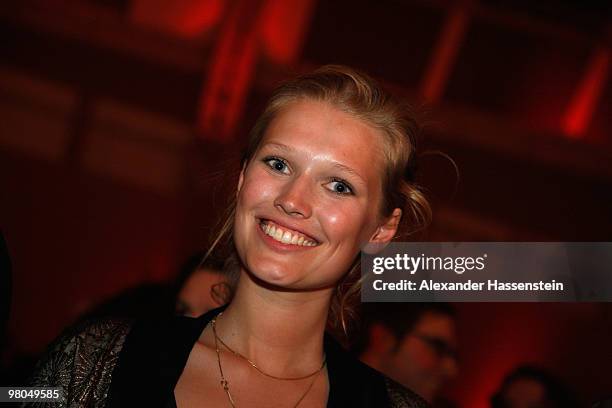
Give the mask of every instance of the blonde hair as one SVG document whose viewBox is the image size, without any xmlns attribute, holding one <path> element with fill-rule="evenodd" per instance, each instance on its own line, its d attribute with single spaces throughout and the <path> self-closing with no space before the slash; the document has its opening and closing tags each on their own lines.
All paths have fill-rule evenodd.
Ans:
<svg viewBox="0 0 612 408">
<path fill-rule="evenodd" d="M 276 115 L 291 102 L 302 99 L 310 99 L 327 103 L 362 120 L 379 131 L 383 137 L 385 168 L 382 177 L 382 193 L 383 201 L 380 208 L 380 217 L 388 217 L 396 207 L 402 209 L 403 214 L 396 238 L 401 238 L 426 227 L 431 219 L 431 209 L 427 200 L 421 190 L 414 181 L 418 127 L 415 119 L 410 110 L 394 98 L 370 77 L 349 67 L 336 65 L 327 65 L 309 73 L 283 83 L 274 91 L 265 108 L 250 132 L 247 146 L 242 158 L 243 169 L 257 151 L 269 125 Z M 341 329 L 348 334 L 348 321 L 355 320 L 361 285 L 359 256 L 357 256 L 349 272 L 339 281 L 331 303 L 328 325 L 332 328 Z M 226 249 L 230 249 L 225 256 L 236 256 L 232 240 L 236 202 L 235 197 L 230 204 L 222 225 L 208 252 L 207 256 L 220 245 Z"/>
</svg>

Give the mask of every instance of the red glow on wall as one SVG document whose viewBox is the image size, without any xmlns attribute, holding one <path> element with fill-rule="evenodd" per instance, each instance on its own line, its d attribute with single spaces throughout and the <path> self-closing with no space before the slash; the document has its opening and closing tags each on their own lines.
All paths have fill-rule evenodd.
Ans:
<svg viewBox="0 0 612 408">
<path fill-rule="evenodd" d="M 460 5 L 453 9 L 449 14 L 443 27 L 437 44 L 434 50 L 429 64 L 425 72 L 421 88 L 421 93 L 428 102 L 435 102 L 439 101 L 445 89 L 446 83 L 454 64 L 459 49 L 463 41 L 469 21 L 469 12 L 465 6 Z"/>
<path fill-rule="evenodd" d="M 191 38 L 196 37 L 207 31 L 217 24 L 221 17 L 225 4 L 225 0 L 175 0 L 171 1 L 161 0 L 132 0 L 129 14 L 131 20 L 137 24 L 151 27 L 162 31 L 167 32 L 186 38 Z"/>
<path fill-rule="evenodd" d="M 268 0 L 262 11 L 262 16 L 260 34 L 263 44 L 262 43 L 263 52 L 274 62 L 278 64 L 285 65 L 295 63 L 300 53 L 308 25 L 314 9 L 315 2 L 312 0 L 294 0 L 290 2 L 279 0 Z"/>
<path fill-rule="evenodd" d="M 245 101 L 250 84 L 256 59 L 257 44 L 256 33 L 260 12 L 261 2 L 243 2 L 235 3 L 222 28 L 218 42 L 212 56 L 208 77 L 204 85 L 200 105 L 198 119 L 198 127 L 204 131 L 204 135 L 208 138 L 219 140 L 227 140 L 233 132 Z"/>
<path fill-rule="evenodd" d="M 461 351 L 460 371 L 458 379 L 461 386 L 453 392 L 453 399 L 459 402 L 461 407 L 488 408 L 490 398 L 497 389 L 506 374 L 520 364 L 527 362 L 537 362 L 546 360 L 546 343 L 550 334 L 548 325 L 543 325 L 541 316 L 534 312 L 529 304 L 517 304 L 513 307 L 501 304 L 458 304 L 462 325 L 459 329 L 460 345 L 470 345 Z M 533 326 L 532 330 L 527 331 L 523 328 Z M 484 329 L 488 335 L 481 335 Z M 517 310 L 524 313 L 515 314 Z"/>
<path fill-rule="evenodd" d="M 225 19 L 213 54 L 201 97 L 198 118 L 198 126 L 206 138 L 227 141 L 235 131 L 251 86 L 255 68 L 259 57 L 263 54 L 267 56 L 275 63 L 281 65 L 294 63 L 298 57 L 313 8 L 313 0 L 299 0 L 288 2 L 277 0 L 245 1 L 233 3 Z"/>
<path fill-rule="evenodd" d="M 580 138 L 584 136 L 587 130 L 596 107 L 605 85 L 610 67 L 610 53 L 608 48 L 603 47 L 596 50 L 591 59 L 587 67 L 586 71 L 566 112 L 562 129 L 566 135 L 572 138 Z"/>
<path fill-rule="evenodd" d="M 490 407 L 490 398 L 498 389 L 506 375 L 521 365 L 533 365 L 548 371 L 569 387 L 570 391 L 577 391 L 576 384 L 580 384 L 586 371 L 597 369 L 591 362 L 602 358 L 602 350 L 606 350 L 611 336 L 605 325 L 607 305 L 592 303 L 455 303 L 458 314 L 459 354 L 459 373 L 446 395 L 460 407 L 479 408 Z M 592 390 L 609 389 L 610 379 L 605 377 L 591 381 Z"/>
</svg>

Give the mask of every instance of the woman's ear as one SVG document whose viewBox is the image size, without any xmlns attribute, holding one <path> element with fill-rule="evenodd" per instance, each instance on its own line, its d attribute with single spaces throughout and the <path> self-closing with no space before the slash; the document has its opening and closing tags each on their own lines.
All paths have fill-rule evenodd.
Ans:
<svg viewBox="0 0 612 408">
<path fill-rule="evenodd" d="M 368 253 L 376 253 L 385 248 L 395 235 L 399 226 L 402 214 L 402 210 L 398 208 L 395 208 L 390 216 L 383 220 L 383 222 L 376 230 L 366 245 L 364 251 Z"/>
</svg>

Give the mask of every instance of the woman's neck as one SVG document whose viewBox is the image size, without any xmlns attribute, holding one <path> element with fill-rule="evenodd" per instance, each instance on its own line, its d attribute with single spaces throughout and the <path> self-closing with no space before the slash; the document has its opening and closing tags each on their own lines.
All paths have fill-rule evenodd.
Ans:
<svg viewBox="0 0 612 408">
<path fill-rule="evenodd" d="M 298 376 L 315 370 L 321 366 L 323 355 L 323 336 L 327 319 L 332 289 L 304 292 L 293 292 L 277 291 L 260 285 L 243 272 L 234 297 L 230 305 L 216 323 L 218 335 L 231 347 L 253 361 L 263 370 L 271 374 L 281 376 Z"/>
</svg>

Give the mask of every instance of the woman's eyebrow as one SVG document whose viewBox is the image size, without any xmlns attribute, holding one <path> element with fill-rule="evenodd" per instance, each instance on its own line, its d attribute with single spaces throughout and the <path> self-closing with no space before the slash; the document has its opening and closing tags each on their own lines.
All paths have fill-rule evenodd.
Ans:
<svg viewBox="0 0 612 408">
<path fill-rule="evenodd" d="M 360 183 L 366 184 L 365 179 L 356 171 L 350 167 L 340 163 L 333 161 L 332 160 L 331 164 L 333 168 L 343 171 L 357 178 Z M 295 152 L 295 149 L 289 146 L 280 143 L 274 142 L 269 142 L 264 145 L 265 148 L 269 146 L 275 148 L 288 152 Z"/>
<path fill-rule="evenodd" d="M 289 146 L 280 143 L 272 142 L 268 142 L 264 144 L 263 147 L 267 147 L 269 146 L 274 147 L 288 152 L 292 152 L 295 150 Z"/>
<path fill-rule="evenodd" d="M 351 168 L 347 166 L 337 162 L 333 162 L 332 165 L 335 168 L 341 171 L 343 171 L 357 178 L 358 178 L 361 183 L 366 184 L 365 180 L 364 179 L 361 175 Z"/>
</svg>

